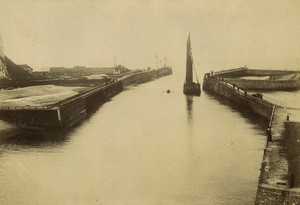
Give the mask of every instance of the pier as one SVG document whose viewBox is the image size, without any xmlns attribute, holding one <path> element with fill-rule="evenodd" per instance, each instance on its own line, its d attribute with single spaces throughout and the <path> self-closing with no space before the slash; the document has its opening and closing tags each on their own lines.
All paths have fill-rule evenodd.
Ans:
<svg viewBox="0 0 300 205">
<path fill-rule="evenodd" d="M 225 79 L 228 83 L 234 84 L 241 88 L 249 90 L 271 90 L 275 91 L 284 90 L 295 90 L 300 88 L 300 75 L 299 71 L 285 70 L 269 70 L 249 69 L 246 67 L 237 68 L 233 69 L 219 71 L 212 73 L 219 78 Z"/>
<path fill-rule="evenodd" d="M 203 85 L 203 89 L 208 92 L 222 96 L 247 110 L 251 110 L 256 114 L 268 120 L 269 124 L 266 128 L 266 145 L 261 166 L 260 174 L 255 204 L 299 204 L 300 198 L 300 173 L 299 169 L 300 163 L 299 157 L 300 139 L 298 139 L 300 127 L 300 123 L 290 121 L 289 113 L 286 108 L 287 107 L 286 103 L 281 102 L 273 103 L 262 98 L 258 98 L 243 87 L 240 87 L 230 82 L 218 75 L 212 75 L 212 73 L 208 73 L 204 75 Z"/>
</svg>

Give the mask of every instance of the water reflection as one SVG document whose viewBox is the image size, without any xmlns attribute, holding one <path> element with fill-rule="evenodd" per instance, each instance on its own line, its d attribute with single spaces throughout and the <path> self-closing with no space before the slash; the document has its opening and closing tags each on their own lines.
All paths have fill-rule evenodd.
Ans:
<svg viewBox="0 0 300 205">
<path fill-rule="evenodd" d="M 193 96 L 190 96 L 186 95 L 186 104 L 187 118 L 189 122 L 191 122 L 193 117 L 193 111 L 192 113 L 193 109 Z"/>
<path fill-rule="evenodd" d="M 269 120 L 266 119 L 262 117 L 257 114 L 252 110 L 247 107 L 243 107 L 236 104 L 227 99 L 217 95 L 214 95 L 208 92 L 206 92 L 206 95 L 211 98 L 218 101 L 221 105 L 225 105 L 231 108 L 233 112 L 235 112 L 239 113 L 242 117 L 246 119 L 259 130 L 265 130 L 268 126 Z"/>
<path fill-rule="evenodd" d="M 5 146 L 12 145 L 16 145 L 23 148 L 30 147 L 41 148 L 45 147 L 54 148 L 60 147 L 70 140 L 70 138 L 78 129 L 81 126 L 88 122 L 103 105 L 103 103 L 98 103 L 90 108 L 87 113 L 86 119 L 74 125 L 72 128 L 58 128 L 43 130 L 44 131 L 22 129 L 15 126 L 11 127 L 8 129 L 0 129 L 0 145 Z M 111 99 L 106 99 L 105 103 L 111 101 Z M 6 123 L 0 120 L 0 125 L 4 124 Z"/>
<path fill-rule="evenodd" d="M 5 146 L 12 145 L 16 145 L 19 147 L 41 147 L 39 148 L 45 147 L 62 146 L 65 142 L 69 140 L 70 135 L 72 134 L 72 130 L 67 131 L 65 130 L 59 129 L 43 131 L 38 131 L 22 130 L 17 128 L 11 136 L 5 138 L 0 144 Z M 1 136 L 1 132 L 0 134 L 0 138 L 4 138 L 6 136 Z"/>
</svg>

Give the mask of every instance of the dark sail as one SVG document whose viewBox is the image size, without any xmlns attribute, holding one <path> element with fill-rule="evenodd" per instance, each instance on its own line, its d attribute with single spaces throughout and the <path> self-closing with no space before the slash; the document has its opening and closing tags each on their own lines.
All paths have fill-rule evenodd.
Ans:
<svg viewBox="0 0 300 205">
<path fill-rule="evenodd" d="M 197 83 L 194 83 L 193 80 L 193 59 L 191 49 L 190 34 L 189 34 L 187 42 L 187 46 L 186 65 L 186 76 L 183 88 L 183 92 L 188 95 L 197 95 L 199 96 L 201 92 L 200 85 L 200 84 L 198 81 L 197 74 L 195 73 L 197 81 Z"/>
<path fill-rule="evenodd" d="M 190 38 L 190 34 L 189 34 L 187 42 L 187 47 L 186 64 L 186 77 L 185 81 L 188 85 L 192 84 L 193 80 L 193 61 L 191 53 L 191 47 Z"/>
</svg>

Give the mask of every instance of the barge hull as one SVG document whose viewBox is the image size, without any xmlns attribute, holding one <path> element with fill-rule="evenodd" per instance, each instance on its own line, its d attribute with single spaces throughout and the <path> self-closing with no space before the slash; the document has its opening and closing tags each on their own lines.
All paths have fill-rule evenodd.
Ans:
<svg viewBox="0 0 300 205">
<path fill-rule="evenodd" d="M 34 107 L 30 106 L 17 106 L 13 107 L 9 106 L 3 107 L 0 106 L 0 118 L 5 121 L 25 129 L 37 130 L 41 130 L 59 128 L 69 128 L 83 121 L 88 115 L 92 113 L 103 103 L 124 90 L 124 87 L 150 81 L 154 79 L 172 74 L 172 69 L 168 67 L 165 67 L 160 69 L 151 71 L 134 73 L 124 77 L 117 81 L 106 83 L 104 86 L 102 85 L 94 87 L 86 91 L 63 100 L 49 106 L 43 107 L 39 106 Z"/>
</svg>

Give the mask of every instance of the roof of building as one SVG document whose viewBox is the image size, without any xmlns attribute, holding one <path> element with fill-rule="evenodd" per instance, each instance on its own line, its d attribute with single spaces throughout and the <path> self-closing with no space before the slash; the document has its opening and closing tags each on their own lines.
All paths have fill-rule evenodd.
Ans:
<svg viewBox="0 0 300 205">
<path fill-rule="evenodd" d="M 24 64 L 19 64 L 18 66 L 24 69 L 29 69 L 33 70 L 34 69 L 29 66 L 30 65 Z"/>
</svg>

